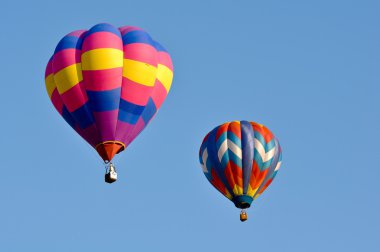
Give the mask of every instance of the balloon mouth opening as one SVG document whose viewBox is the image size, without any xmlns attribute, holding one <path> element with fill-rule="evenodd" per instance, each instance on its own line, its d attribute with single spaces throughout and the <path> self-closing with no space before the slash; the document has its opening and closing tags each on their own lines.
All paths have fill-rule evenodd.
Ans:
<svg viewBox="0 0 380 252">
<path fill-rule="evenodd" d="M 244 209 L 249 208 L 253 200 L 253 198 L 249 196 L 245 195 L 241 195 L 233 198 L 233 201 L 235 205 L 237 208 Z"/>
<path fill-rule="evenodd" d="M 249 208 L 250 207 L 250 203 L 244 202 L 242 202 L 238 204 L 239 206 L 238 207 L 242 209 Z"/>
<path fill-rule="evenodd" d="M 117 141 L 108 141 L 100 143 L 95 147 L 95 148 L 98 153 L 104 161 L 105 162 L 109 162 L 112 160 L 115 155 L 121 152 L 125 149 L 125 145 L 121 142 Z"/>
</svg>

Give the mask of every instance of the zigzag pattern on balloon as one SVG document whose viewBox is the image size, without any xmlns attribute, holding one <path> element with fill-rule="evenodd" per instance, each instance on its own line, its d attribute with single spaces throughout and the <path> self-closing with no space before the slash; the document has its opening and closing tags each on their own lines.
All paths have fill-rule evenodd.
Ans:
<svg viewBox="0 0 380 252">
<path fill-rule="evenodd" d="M 281 148 L 277 140 L 269 130 L 264 126 L 253 122 L 241 121 L 235 121 L 220 125 L 211 131 L 205 138 L 201 146 L 199 155 L 204 174 L 213 186 L 238 206 L 243 208 L 242 202 L 250 204 L 254 198 L 257 198 L 269 185 L 274 179 L 281 164 Z"/>
</svg>

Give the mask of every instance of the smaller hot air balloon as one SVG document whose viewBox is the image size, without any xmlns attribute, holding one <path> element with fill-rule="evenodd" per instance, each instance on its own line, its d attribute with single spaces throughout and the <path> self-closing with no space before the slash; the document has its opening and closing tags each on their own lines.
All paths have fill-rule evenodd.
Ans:
<svg viewBox="0 0 380 252">
<path fill-rule="evenodd" d="M 234 121 L 225 123 L 215 128 L 205 136 L 199 151 L 199 157 L 205 176 L 209 181 L 217 190 L 234 203 L 236 207 L 241 209 L 240 220 L 243 221 L 247 220 L 247 214 L 245 210 L 250 207 L 253 201 L 262 194 L 271 183 L 276 175 L 281 165 L 282 153 L 281 148 L 278 141 L 271 131 L 264 126 L 255 122 L 241 121 Z"/>
</svg>

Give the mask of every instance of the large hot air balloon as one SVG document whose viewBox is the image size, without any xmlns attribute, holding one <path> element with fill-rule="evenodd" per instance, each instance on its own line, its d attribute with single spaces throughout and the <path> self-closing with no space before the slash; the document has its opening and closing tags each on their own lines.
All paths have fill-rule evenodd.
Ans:
<svg viewBox="0 0 380 252">
<path fill-rule="evenodd" d="M 170 89 L 173 76 L 173 68 L 170 56 L 164 47 L 150 37 L 148 33 L 137 27 L 127 26 L 117 28 L 109 24 L 103 24 L 94 25 L 90 30 L 80 30 L 72 32 L 61 39 L 46 67 L 45 80 L 47 92 L 55 108 L 72 128 L 94 148 L 106 163 L 110 163 L 114 155 L 124 150 L 148 124 L 154 116 L 164 101 Z M 110 169 L 114 170 L 111 162 Z"/>
<path fill-rule="evenodd" d="M 277 139 L 265 126 L 254 122 L 242 121 L 234 121 L 225 123 L 215 128 L 206 135 L 200 148 L 199 157 L 205 176 L 215 188 L 234 203 L 236 207 L 242 209 L 240 216 L 241 221 L 247 220 L 247 215 L 244 209 L 249 208 L 253 200 L 260 196 L 272 182 L 281 164 L 281 148 Z"/>
</svg>

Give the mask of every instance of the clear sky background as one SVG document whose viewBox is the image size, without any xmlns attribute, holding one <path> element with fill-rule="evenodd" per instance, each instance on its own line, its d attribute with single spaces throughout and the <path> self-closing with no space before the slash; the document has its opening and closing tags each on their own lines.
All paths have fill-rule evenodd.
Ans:
<svg viewBox="0 0 380 252">
<path fill-rule="evenodd" d="M 0 8 L 1 34 L 1 82 L 0 103 L 2 143 L 0 149 L 2 172 L 0 179 L 0 251 L 46 251 L 50 252 L 85 251 L 299 251 L 378 251 L 380 232 L 379 176 L 380 104 L 380 2 L 367 0 L 209 1 L 128 1 L 11 1 L 3 0 Z M 104 167 L 96 154 L 64 121 L 54 109 L 45 91 L 44 76 L 45 66 L 59 40 L 66 34 L 76 29 L 88 29 L 99 22 L 107 22 L 116 26 L 133 25 L 144 29 L 171 52 L 175 70 L 171 92 L 155 119 L 125 151 L 115 159 L 120 179 L 112 185 L 103 183 Z M 283 148 L 283 165 L 273 184 L 248 210 L 249 220 L 243 224 L 239 220 L 239 210 L 212 187 L 203 175 L 198 159 L 198 150 L 205 133 L 223 122 L 243 119 L 263 123 L 277 136 Z"/>
</svg>

